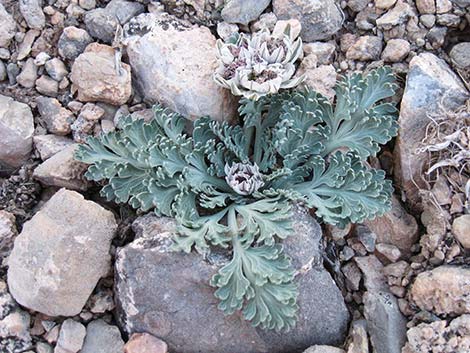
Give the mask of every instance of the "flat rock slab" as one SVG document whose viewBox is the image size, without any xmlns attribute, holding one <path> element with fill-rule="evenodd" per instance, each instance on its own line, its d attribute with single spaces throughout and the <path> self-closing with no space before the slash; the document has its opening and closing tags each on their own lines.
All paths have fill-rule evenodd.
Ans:
<svg viewBox="0 0 470 353">
<path fill-rule="evenodd" d="M 37 212 L 31 220 L 25 223 L 22 232 L 15 240 L 14 247 L 9 259 L 8 282 L 10 292 L 17 302 L 28 308 L 50 316 L 73 316 L 79 314 L 100 278 L 108 273 L 110 264 L 109 250 L 117 225 L 113 214 L 95 203 L 86 200 L 77 192 L 61 189 Z"/>
<path fill-rule="evenodd" d="M 315 344 L 340 344 L 344 338 L 348 323 L 349 315 L 340 292 L 330 275 L 322 266 L 320 247 L 321 229 L 312 217 L 301 211 L 296 211 L 294 227 L 295 233 L 284 242 L 286 251 L 291 256 L 295 267 L 302 270 L 298 276 L 299 294 L 298 302 L 300 307 L 298 323 L 292 331 L 278 333 L 254 328 L 239 315 L 226 316 L 217 308 L 218 302 L 214 295 L 214 288 L 209 285 L 209 280 L 219 267 L 206 261 L 200 255 L 169 252 L 168 245 L 174 230 L 174 223 L 170 220 L 149 215 L 137 220 L 134 225 L 138 238 L 132 243 L 118 250 L 115 268 L 117 309 L 121 327 L 128 334 L 146 332 L 162 339 L 168 343 L 170 351 L 177 353 L 203 352 L 208 353 L 282 353 L 306 349 Z"/>
</svg>

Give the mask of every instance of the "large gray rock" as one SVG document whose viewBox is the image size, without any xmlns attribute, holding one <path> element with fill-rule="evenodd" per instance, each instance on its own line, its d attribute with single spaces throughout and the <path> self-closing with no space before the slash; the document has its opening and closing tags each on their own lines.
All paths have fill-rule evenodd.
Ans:
<svg viewBox="0 0 470 353">
<path fill-rule="evenodd" d="M 117 226 L 113 214 L 95 203 L 84 199 L 82 195 L 62 188 L 38 211 L 30 221 L 26 222 L 20 235 L 16 238 L 13 250 L 9 258 L 8 283 L 11 294 L 17 302 L 28 308 L 50 316 L 73 316 L 79 314 L 100 278 L 108 273 L 110 262 L 109 248 Z"/>
<path fill-rule="evenodd" d="M 364 314 L 366 318 L 368 331 L 371 337 L 371 341 L 374 348 L 374 352 L 379 353 L 401 353 L 402 348 L 406 343 L 407 320 L 400 311 L 397 300 L 391 293 L 376 291 L 368 291 L 364 296 Z"/>
<path fill-rule="evenodd" d="M 447 110 L 455 109 L 462 105 L 469 96 L 461 81 L 443 60 L 430 53 L 422 53 L 411 60 L 405 88 L 400 108 L 399 125 L 399 133 L 395 149 L 395 176 L 399 185 L 411 206 L 416 209 L 420 207 L 419 187 L 425 187 L 422 175 L 424 164 L 428 157 L 426 153 L 419 153 L 418 149 L 425 135 L 427 126 L 430 122 L 429 113 L 439 112 L 441 108 Z"/>
<path fill-rule="evenodd" d="M 256 20 L 272 1 L 268 0 L 229 0 L 225 5 L 221 13 L 222 18 L 227 22 L 232 23 L 238 23 L 248 25 L 251 21 Z"/>
<path fill-rule="evenodd" d="M 124 348 L 124 341 L 123 341 L 118 327 L 108 324 L 102 320 L 95 320 L 88 324 L 84 343 L 80 353 L 122 353 Z"/>
<path fill-rule="evenodd" d="M 0 47 L 8 47 L 15 34 L 16 30 L 16 23 L 12 16 L 7 12 L 2 3 L 0 3 L 0 24 L 1 22 L 0 31 Z"/>
<path fill-rule="evenodd" d="M 0 163 L 12 167 L 19 167 L 29 158 L 32 148 L 32 139 L 34 131 L 34 124 L 32 112 L 28 105 L 18 102 L 7 96 L 0 95 Z"/>
<path fill-rule="evenodd" d="M 108 44 L 111 44 L 115 36 L 118 25 L 123 25 L 129 21 L 133 17 L 144 12 L 145 9 L 143 5 L 137 2 L 121 0 L 113 0 L 104 8 L 97 8 L 87 12 L 84 17 L 84 21 L 88 32 L 94 38 L 99 39 Z"/>
<path fill-rule="evenodd" d="M 187 254 L 171 252 L 167 248 L 175 226 L 172 220 L 148 215 L 138 219 L 133 225 L 138 235 L 134 242 L 118 250 L 115 268 L 116 294 L 119 321 L 123 330 L 129 334 L 137 332 L 147 332 L 167 341 L 171 351 L 178 353 L 200 352 L 211 353 L 247 353 L 264 352 L 277 353 L 303 350 L 315 344 L 339 344 L 343 340 L 348 322 L 348 312 L 340 292 L 330 275 L 321 264 L 320 240 L 322 235 L 319 225 L 305 212 L 297 210 L 294 219 L 295 233 L 285 241 L 285 250 L 291 256 L 296 269 L 302 269 L 297 278 L 299 289 L 299 317 L 296 327 L 291 331 L 278 333 L 254 328 L 239 315 L 225 316 L 217 307 L 218 301 L 214 296 L 214 289 L 207 283 L 218 268 L 195 253 Z"/>
<path fill-rule="evenodd" d="M 333 0 L 273 0 L 273 10 L 278 19 L 286 20 L 291 19 L 298 19 L 302 26 L 301 37 L 304 42 L 312 42 L 318 40 L 324 40 L 329 38 L 337 32 L 341 28 L 343 20 L 343 15 L 337 3 Z"/>
<path fill-rule="evenodd" d="M 217 66 L 216 51 L 216 39 L 207 27 L 190 27 L 181 23 L 173 17 L 166 16 L 158 17 L 152 14 L 142 14 L 129 22 L 125 27 L 127 51 L 133 74 L 136 78 L 134 82 L 146 100 L 151 103 L 160 103 L 187 117 L 193 118 L 207 115 L 217 120 L 230 119 L 235 113 L 236 109 L 235 98 L 231 96 L 230 91 L 218 86 L 213 79 L 213 74 Z"/>
</svg>

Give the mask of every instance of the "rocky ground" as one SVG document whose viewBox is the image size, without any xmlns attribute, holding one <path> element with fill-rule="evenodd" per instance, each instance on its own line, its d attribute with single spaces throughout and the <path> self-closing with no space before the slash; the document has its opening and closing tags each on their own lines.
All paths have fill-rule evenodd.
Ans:
<svg viewBox="0 0 470 353">
<path fill-rule="evenodd" d="M 272 352 L 341 353 L 470 353 L 470 215 L 468 211 L 470 144 L 470 1 L 464 0 L 285 0 L 187 0 L 137 1 L 111 0 L 0 0 L 0 352 L 75 353 L 215 352 L 220 353 Z M 206 279 L 215 271 L 216 258 L 203 259 L 195 254 L 168 253 L 168 240 L 174 230 L 173 221 L 151 215 L 137 215 L 128 206 L 111 204 L 98 196 L 99 186 L 86 181 L 83 176 L 86 166 L 73 159 L 74 149 L 89 136 L 113 130 L 127 113 L 139 118 L 151 119 L 150 106 L 157 101 L 190 118 L 208 114 L 216 119 L 233 119 L 237 103 L 229 91 L 217 86 L 211 78 L 216 66 L 215 41 L 236 31 L 247 32 L 274 27 L 277 20 L 296 18 L 301 22 L 304 54 L 297 74 L 306 74 L 306 84 L 332 99 L 337 75 L 391 65 L 401 87 L 395 99 L 400 108 L 399 137 L 369 163 L 385 170 L 396 186 L 392 211 L 379 219 L 341 229 L 319 224 L 299 208 L 295 218 L 295 234 L 285 246 L 299 272 L 300 306 L 298 326 L 288 334 L 256 330 L 237 316 L 223 317 Z"/>
</svg>

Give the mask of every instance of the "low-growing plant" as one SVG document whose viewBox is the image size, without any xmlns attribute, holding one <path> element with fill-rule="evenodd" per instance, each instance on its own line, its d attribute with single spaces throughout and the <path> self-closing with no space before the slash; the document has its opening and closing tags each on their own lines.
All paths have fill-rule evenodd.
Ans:
<svg viewBox="0 0 470 353">
<path fill-rule="evenodd" d="M 193 122 L 192 135 L 184 131 L 188 121 L 180 115 L 158 106 L 154 107 L 155 118 L 148 123 L 128 117 L 124 119 L 120 130 L 91 139 L 77 151 L 77 159 L 90 165 L 86 177 L 94 181 L 109 180 L 101 192 L 107 199 L 129 204 L 142 211 L 154 210 L 155 214 L 175 218 L 179 226 L 174 241 L 174 249 L 189 252 L 193 249 L 205 255 L 213 246 L 228 249 L 232 258 L 211 280 L 221 310 L 228 314 L 241 310 L 244 317 L 254 325 L 269 329 L 290 329 L 295 325 L 297 308 L 297 287 L 294 281 L 295 272 L 288 257 L 283 251 L 282 240 L 292 234 L 291 203 L 300 203 L 315 210 L 315 214 L 326 222 L 340 227 L 380 216 L 390 209 L 392 188 L 383 171 L 369 168 L 365 160 L 379 151 L 379 145 L 387 142 L 397 133 L 396 112 L 394 105 L 383 100 L 393 95 L 395 87 L 393 76 L 388 69 L 380 68 L 364 76 L 356 73 L 337 84 L 335 106 L 319 94 L 309 90 L 265 96 L 256 100 L 242 99 L 239 111 L 243 121 L 237 125 L 200 118 Z"/>
</svg>

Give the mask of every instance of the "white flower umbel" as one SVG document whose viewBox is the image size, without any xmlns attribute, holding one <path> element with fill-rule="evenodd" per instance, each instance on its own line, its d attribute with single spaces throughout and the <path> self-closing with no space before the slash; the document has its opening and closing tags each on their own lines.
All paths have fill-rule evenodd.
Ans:
<svg viewBox="0 0 470 353">
<path fill-rule="evenodd" d="M 258 165 L 255 164 L 253 165 L 242 163 L 235 163 L 230 167 L 227 163 L 225 166 L 226 181 L 235 192 L 241 195 L 250 195 L 260 189 L 264 184 Z"/>
<path fill-rule="evenodd" d="M 300 38 L 296 39 L 298 32 L 291 31 L 291 26 L 287 25 L 284 31 L 271 34 L 270 30 L 265 29 L 255 33 L 251 36 L 241 33 L 230 42 L 217 41 L 217 46 L 219 66 L 214 76 L 215 81 L 220 85 L 231 90 L 232 94 L 256 100 L 264 95 L 277 93 L 280 89 L 293 88 L 303 81 L 303 77 L 293 77 L 296 70 L 295 63 L 302 54 L 302 42 Z"/>
</svg>

